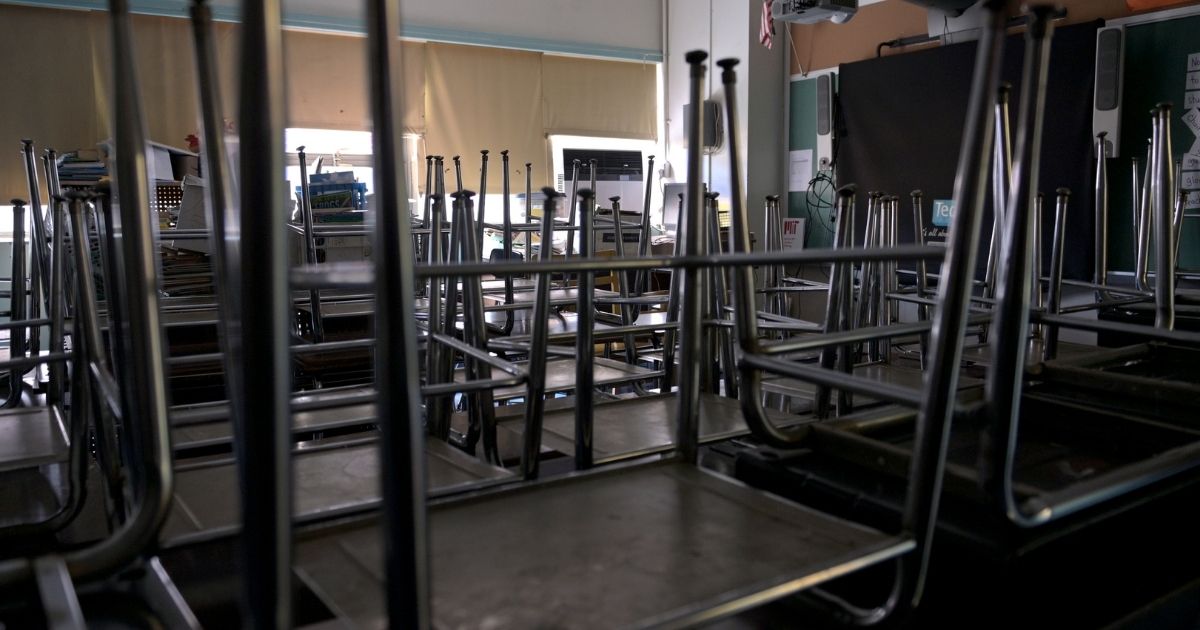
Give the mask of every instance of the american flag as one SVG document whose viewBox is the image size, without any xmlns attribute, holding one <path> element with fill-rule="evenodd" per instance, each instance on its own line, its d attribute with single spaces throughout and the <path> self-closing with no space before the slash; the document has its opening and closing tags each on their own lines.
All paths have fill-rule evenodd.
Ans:
<svg viewBox="0 0 1200 630">
<path fill-rule="evenodd" d="M 773 43 L 773 38 L 775 34 L 774 20 L 771 13 L 772 5 L 775 0 L 763 0 L 762 13 L 760 24 L 760 43 L 767 48 L 771 50 Z"/>
</svg>

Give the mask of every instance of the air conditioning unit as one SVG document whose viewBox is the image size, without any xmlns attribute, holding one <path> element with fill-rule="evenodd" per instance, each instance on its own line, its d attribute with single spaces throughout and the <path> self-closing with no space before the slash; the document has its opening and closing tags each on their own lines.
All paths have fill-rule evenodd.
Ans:
<svg viewBox="0 0 1200 630">
<path fill-rule="evenodd" d="M 830 21 L 836 23 L 844 23 L 854 16 L 858 7 L 858 0 L 781 0 L 772 4 L 772 17 L 778 20 L 802 24 L 812 24 L 824 21 Z"/>
<path fill-rule="evenodd" d="M 599 205 L 607 207 L 609 198 L 619 195 L 625 208 L 641 210 L 644 196 L 643 154 L 639 151 L 583 149 L 565 148 L 562 152 L 562 171 L 556 175 L 556 187 L 560 192 L 569 195 L 572 189 L 572 176 L 574 160 L 580 160 L 577 189 L 582 190 L 591 186 L 590 160 L 596 159 L 596 186 L 595 195 Z M 568 216 L 564 208 L 560 208 L 559 216 Z"/>
</svg>

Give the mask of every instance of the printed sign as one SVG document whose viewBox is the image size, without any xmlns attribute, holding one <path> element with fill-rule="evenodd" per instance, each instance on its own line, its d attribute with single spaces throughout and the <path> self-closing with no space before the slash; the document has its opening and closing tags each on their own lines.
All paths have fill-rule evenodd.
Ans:
<svg viewBox="0 0 1200 630">
<path fill-rule="evenodd" d="M 1200 190 L 1200 171 L 1183 171 L 1181 178 L 1181 187 L 1185 190 Z"/>
<path fill-rule="evenodd" d="M 1183 115 L 1182 119 L 1185 125 L 1196 135 L 1200 135 L 1200 109 L 1193 109 Z"/>
<path fill-rule="evenodd" d="M 944 228 L 949 227 L 951 218 L 954 211 L 955 202 L 952 200 L 934 200 L 933 207 L 933 213 L 932 222 L 934 226 Z"/>
<path fill-rule="evenodd" d="M 808 190 L 808 186 L 813 176 L 812 164 L 813 152 L 810 148 L 803 150 L 791 150 L 789 156 L 789 192 L 804 192 Z"/>
<path fill-rule="evenodd" d="M 782 232 L 784 250 L 796 250 L 803 249 L 804 245 L 805 218 L 784 218 Z"/>
</svg>

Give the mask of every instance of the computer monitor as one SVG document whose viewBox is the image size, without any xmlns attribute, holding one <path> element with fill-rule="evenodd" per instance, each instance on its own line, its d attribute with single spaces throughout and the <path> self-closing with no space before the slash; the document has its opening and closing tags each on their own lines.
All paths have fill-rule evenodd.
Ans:
<svg viewBox="0 0 1200 630">
<path fill-rule="evenodd" d="M 663 195 L 663 221 L 664 227 L 667 233 L 675 233 L 678 227 L 680 211 L 680 195 L 684 195 L 685 202 L 686 204 L 686 191 L 687 187 L 686 183 L 670 183 L 665 185 Z"/>
<path fill-rule="evenodd" d="M 667 233 L 672 234 L 676 233 L 679 221 L 680 207 L 680 195 L 683 195 L 684 205 L 687 203 L 687 183 L 669 183 L 664 186 L 663 199 L 663 221 L 664 227 Z M 704 190 L 708 190 L 705 184 Z"/>
</svg>

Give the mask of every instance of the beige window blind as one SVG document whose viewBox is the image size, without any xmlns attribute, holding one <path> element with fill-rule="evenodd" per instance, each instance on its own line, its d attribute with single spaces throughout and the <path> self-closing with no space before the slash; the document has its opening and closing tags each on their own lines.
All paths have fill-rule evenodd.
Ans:
<svg viewBox="0 0 1200 630">
<path fill-rule="evenodd" d="M 549 55 L 542 58 L 542 75 L 544 99 L 543 113 L 545 133 L 644 139 L 657 139 L 656 68 L 654 64 L 598 60 Z"/>
<path fill-rule="evenodd" d="M 284 43 L 287 99 L 285 105 L 287 126 L 326 129 L 367 130 L 371 128 L 366 78 L 366 41 L 363 37 L 284 30 Z M 238 88 L 241 77 L 237 59 L 240 25 L 227 23 L 214 23 L 214 45 L 217 52 L 224 117 L 236 121 L 238 110 Z M 403 42 L 403 128 L 408 132 L 421 133 L 424 129 L 424 43 Z M 188 68 L 182 78 L 193 82 L 193 71 Z M 188 39 L 188 58 L 192 58 Z"/>
<path fill-rule="evenodd" d="M 190 21 L 172 18 L 145 16 L 136 16 L 133 21 L 134 42 L 142 106 L 147 136 L 151 140 L 175 147 L 187 148 L 187 136 L 199 132 L 197 84 Z"/>
<path fill-rule="evenodd" d="M 187 149 L 187 135 L 199 134 L 197 83 L 190 21 L 155 16 L 135 15 L 131 19 L 143 116 L 148 140 Z M 224 107 L 224 118 L 233 119 L 236 113 L 236 99 L 238 78 L 235 67 L 236 29 L 230 24 L 216 23 L 214 27 L 214 46 L 218 61 L 220 90 Z M 107 129 L 111 98 L 111 48 L 106 14 L 96 13 L 100 25 L 93 46 L 95 93 L 93 107 L 104 115 L 103 127 Z M 93 142 L 107 138 L 107 133 L 91 140 Z"/>
<path fill-rule="evenodd" d="M 424 153 L 463 157 L 464 187 L 479 189 L 480 148 L 492 151 L 488 191 L 501 191 L 500 149 L 510 150 L 514 191 L 523 190 L 523 163 L 532 161 L 535 187 L 552 181 L 547 135 L 551 133 L 656 139 L 656 72 L 653 64 L 573 58 L 524 51 L 444 44 L 405 42 L 402 49 L 404 130 L 424 134 Z M 23 167 L 17 150 L 20 138 L 34 138 L 39 149 L 51 146 L 62 151 L 91 147 L 109 136 L 110 49 L 107 16 L 102 12 L 69 11 L 0 4 L 0 58 L 15 62 L 0 64 L 0 80 L 14 91 L 0 120 L 0 193 L 3 199 L 27 196 Z M 284 31 L 288 126 L 369 131 L 364 38 L 298 31 Z M 135 15 L 133 22 L 147 137 L 172 146 L 186 146 L 186 136 L 198 131 L 196 82 L 189 21 L 179 19 Z M 242 69 L 237 62 L 238 25 L 217 22 L 214 35 L 224 118 L 236 123 L 238 86 Z M 52 46 L 43 39 L 46 32 L 56 33 Z M 456 186 L 452 169 L 447 177 L 450 189 Z"/>
<path fill-rule="evenodd" d="M 62 151 L 92 146 L 107 135 L 107 108 L 96 108 L 97 89 L 93 68 L 105 69 L 105 58 L 97 59 L 93 54 L 94 36 L 107 36 L 103 14 L 74 11 L 62 11 L 0 4 L 0 75 L 0 84 L 7 89 L 0 121 L 0 204 L 7 205 L 12 197 L 29 200 L 22 158 L 19 152 L 21 138 L 33 139 L 38 153 L 38 173 L 42 188 L 42 202 L 46 204 L 45 179 L 40 160 L 41 151 L 49 146 Z M 47 39 L 47 33 L 54 33 L 53 39 Z"/>
<path fill-rule="evenodd" d="M 447 157 L 447 190 L 453 190 L 456 186 L 450 156 L 462 155 L 464 187 L 478 192 L 480 180 L 480 149 L 490 150 L 488 193 L 501 193 L 500 150 L 510 150 L 514 191 L 524 190 L 523 163 L 533 162 L 534 186 L 539 187 L 550 181 L 547 144 L 543 127 L 541 61 L 541 53 L 477 47 L 428 43 L 426 49 L 426 95 L 427 129 L 425 147 L 428 154 Z"/>
</svg>

